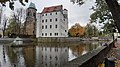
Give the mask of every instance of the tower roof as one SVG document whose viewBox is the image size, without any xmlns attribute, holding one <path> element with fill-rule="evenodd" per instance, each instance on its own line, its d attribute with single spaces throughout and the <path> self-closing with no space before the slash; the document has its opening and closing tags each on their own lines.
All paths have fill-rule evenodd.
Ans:
<svg viewBox="0 0 120 67">
<path fill-rule="evenodd" d="M 36 8 L 35 4 L 31 2 L 28 8 L 32 8 L 36 9 Z"/>
</svg>

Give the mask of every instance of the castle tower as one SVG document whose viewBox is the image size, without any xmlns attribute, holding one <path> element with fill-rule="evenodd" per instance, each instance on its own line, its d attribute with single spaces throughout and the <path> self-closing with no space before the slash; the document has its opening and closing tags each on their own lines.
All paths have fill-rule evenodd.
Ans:
<svg viewBox="0 0 120 67">
<path fill-rule="evenodd" d="M 36 35 L 36 12 L 37 10 L 34 3 L 31 2 L 29 6 L 26 11 L 26 18 L 25 25 L 24 23 L 25 29 L 24 34 L 26 35 L 30 35 L 31 36 Z"/>
</svg>

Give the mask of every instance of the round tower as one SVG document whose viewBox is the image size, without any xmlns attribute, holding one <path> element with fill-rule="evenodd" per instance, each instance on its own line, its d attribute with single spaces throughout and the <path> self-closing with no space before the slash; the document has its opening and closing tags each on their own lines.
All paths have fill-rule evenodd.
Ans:
<svg viewBox="0 0 120 67">
<path fill-rule="evenodd" d="M 32 19 L 30 18 L 36 19 L 36 12 L 37 10 L 35 4 L 31 2 L 29 6 L 26 11 L 27 16 L 26 14 L 27 19 L 29 18 Z"/>
<path fill-rule="evenodd" d="M 26 20 L 24 24 L 25 28 L 24 32 L 26 36 L 27 35 L 34 36 L 36 35 L 36 12 L 37 10 L 34 3 L 31 2 L 29 6 L 26 11 Z"/>
</svg>

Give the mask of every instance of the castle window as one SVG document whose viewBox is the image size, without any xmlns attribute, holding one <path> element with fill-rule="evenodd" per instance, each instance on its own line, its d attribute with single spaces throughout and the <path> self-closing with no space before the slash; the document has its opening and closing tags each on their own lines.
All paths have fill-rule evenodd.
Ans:
<svg viewBox="0 0 120 67">
<path fill-rule="evenodd" d="M 57 16 L 57 11 L 56 14 Z"/>
<path fill-rule="evenodd" d="M 50 25 L 50 30 L 52 27 L 52 25 Z"/>
<path fill-rule="evenodd" d="M 52 22 L 52 19 L 50 19 L 50 22 Z"/>
<path fill-rule="evenodd" d="M 59 57 L 55 56 L 56 61 L 59 59 L 57 58 Z"/>
<path fill-rule="evenodd" d="M 55 18 L 55 21 L 57 21 L 57 18 Z"/>
<path fill-rule="evenodd" d="M 64 20 L 65 22 L 65 19 Z"/>
<path fill-rule="evenodd" d="M 66 29 L 65 32 L 67 32 Z"/>
<path fill-rule="evenodd" d="M 44 16 L 44 14 L 41 15 Z"/>
<path fill-rule="evenodd" d="M 52 33 L 50 33 L 50 36 L 52 36 Z"/>
<path fill-rule="evenodd" d="M 42 36 L 44 36 L 44 33 L 42 33 Z"/>
<path fill-rule="evenodd" d="M 55 33 L 55 36 L 58 36 L 58 33 Z"/>
<path fill-rule="evenodd" d="M 47 18 L 46 21 L 47 23 Z"/>
<path fill-rule="evenodd" d="M 57 28 L 57 25 L 55 25 L 55 28 Z"/>
<path fill-rule="evenodd" d="M 46 24 L 45 29 L 47 29 L 47 25 Z"/>
<path fill-rule="evenodd" d="M 47 36 L 47 33 L 45 33 L 45 36 Z"/>
<path fill-rule="evenodd" d="M 44 20 L 41 21 L 44 22 Z"/>
<path fill-rule="evenodd" d="M 58 36 L 58 33 L 55 34 Z"/>
<path fill-rule="evenodd" d="M 47 17 L 47 14 L 46 15 Z"/>
<path fill-rule="evenodd" d="M 42 26 L 42 29 L 44 29 L 44 26 Z"/>
<path fill-rule="evenodd" d="M 56 32 L 55 35 L 56 37 Z"/>
</svg>

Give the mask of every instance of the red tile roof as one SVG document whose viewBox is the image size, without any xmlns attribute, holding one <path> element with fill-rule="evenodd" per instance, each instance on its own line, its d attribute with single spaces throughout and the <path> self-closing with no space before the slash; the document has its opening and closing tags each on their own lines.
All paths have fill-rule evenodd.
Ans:
<svg viewBox="0 0 120 67">
<path fill-rule="evenodd" d="M 61 5 L 59 5 L 57 6 L 45 7 L 42 12 L 43 13 L 51 12 L 56 11 L 62 10 L 63 6 Z"/>
</svg>

